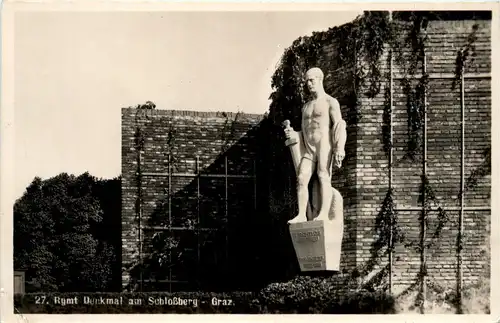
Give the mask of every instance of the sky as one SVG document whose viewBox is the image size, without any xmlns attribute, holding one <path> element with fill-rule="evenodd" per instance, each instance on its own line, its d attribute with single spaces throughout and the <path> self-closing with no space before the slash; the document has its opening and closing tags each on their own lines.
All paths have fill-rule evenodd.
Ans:
<svg viewBox="0 0 500 323">
<path fill-rule="evenodd" d="M 35 176 L 45 179 L 63 172 L 78 175 L 87 171 L 92 175 L 102 178 L 112 178 L 121 174 L 121 108 L 152 100 L 161 109 L 265 113 L 269 107 L 271 77 L 285 48 L 289 47 L 296 38 L 351 21 L 362 12 L 351 11 L 291 12 L 251 12 L 18 12 L 15 17 L 14 46 L 14 61 L 15 186 L 15 198 L 19 198 Z"/>
</svg>

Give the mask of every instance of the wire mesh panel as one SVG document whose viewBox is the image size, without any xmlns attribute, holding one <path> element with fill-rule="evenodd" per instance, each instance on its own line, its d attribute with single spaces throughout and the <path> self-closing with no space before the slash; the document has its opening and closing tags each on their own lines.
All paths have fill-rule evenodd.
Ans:
<svg viewBox="0 0 500 323">
<path fill-rule="evenodd" d="M 226 225 L 226 211 L 225 207 L 226 203 L 225 198 L 225 177 L 219 177 L 213 178 L 209 177 L 203 177 L 199 179 L 200 185 L 199 209 L 200 219 L 200 227 L 207 228 L 219 228 Z"/>
<path fill-rule="evenodd" d="M 196 181 L 192 177 L 176 176 L 172 176 L 171 183 L 172 189 L 172 193 L 169 200 L 171 213 L 171 222 L 174 227 L 192 228 L 198 225 L 198 202 Z"/>
<path fill-rule="evenodd" d="M 491 254 L 490 245 L 491 223 L 491 211 L 487 210 L 464 211 L 464 223 L 463 250 L 462 264 L 464 286 L 480 283 L 488 284 L 491 271 L 490 264 Z"/>
<path fill-rule="evenodd" d="M 408 97 L 405 93 L 402 80 L 394 80 L 392 125 L 393 137 L 393 161 L 392 168 L 393 176 L 392 187 L 394 190 L 394 196 L 396 204 L 401 207 L 417 207 L 420 193 L 422 170 L 422 151 L 421 147 L 415 147 L 419 133 L 415 133 L 414 126 L 422 126 L 419 124 L 413 124 L 409 121 L 411 112 L 407 106 Z M 415 86 L 416 82 L 411 84 Z M 421 132 L 421 129 L 415 130 Z"/>
<path fill-rule="evenodd" d="M 143 264 L 142 274 L 143 287 L 152 290 L 167 290 L 220 289 L 229 284 L 230 262 L 236 262 L 235 268 L 241 268 L 240 253 L 246 242 L 237 238 L 247 229 L 256 208 L 255 183 L 254 168 L 241 174 L 235 174 L 235 170 L 242 170 L 235 165 L 242 165 L 234 161 L 230 163 L 227 158 L 223 157 L 218 162 L 202 169 L 201 158 L 194 158 L 194 163 L 184 162 L 184 173 L 175 172 L 173 167 L 166 167 L 167 172 L 147 173 L 143 176 L 141 184 L 144 200 L 141 207 L 143 233 L 141 237 Z M 237 245 L 233 246 L 233 260 L 229 256 L 230 235 Z M 250 160 L 246 162 L 248 167 L 254 163 Z M 228 173 L 232 166 L 232 173 Z"/>
<path fill-rule="evenodd" d="M 427 273 L 430 282 L 444 288 L 452 289 L 456 286 L 457 268 L 457 238 L 459 230 L 458 222 L 459 216 L 459 211 L 454 211 L 446 210 L 441 213 L 436 211 L 430 211 L 427 216 L 428 224 L 427 233 L 427 238 L 424 245 L 428 251 L 426 255 Z"/>
<path fill-rule="evenodd" d="M 460 93 L 459 89 L 452 90 L 453 86 L 453 80 L 449 79 L 433 79 L 429 81 L 428 101 L 427 144 L 427 176 L 429 183 L 428 199 L 435 199 L 436 203 L 442 206 L 459 206 L 459 199 L 461 175 L 461 127 L 460 102 Z"/>
<path fill-rule="evenodd" d="M 212 230 L 201 232 L 200 236 L 199 281 L 200 279 L 202 289 L 214 291 L 224 289 L 224 284 L 226 284 L 230 278 L 228 275 L 228 266 L 226 234 L 225 230 Z"/>
<path fill-rule="evenodd" d="M 491 197 L 491 177 L 489 174 L 491 171 L 491 79 L 471 79 L 466 81 L 464 88 L 465 110 L 465 125 L 464 130 L 465 140 L 464 144 L 465 154 L 464 158 L 465 166 L 465 192 L 464 197 L 466 206 L 485 206 L 485 201 L 489 201 Z"/>
</svg>

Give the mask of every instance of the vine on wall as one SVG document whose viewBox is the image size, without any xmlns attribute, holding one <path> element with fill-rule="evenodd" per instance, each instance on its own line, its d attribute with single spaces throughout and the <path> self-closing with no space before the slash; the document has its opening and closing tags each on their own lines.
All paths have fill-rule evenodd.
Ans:
<svg viewBox="0 0 500 323">
<path fill-rule="evenodd" d="M 148 104 L 144 105 L 138 105 L 137 108 L 134 119 L 135 123 L 134 142 L 134 146 L 136 153 L 136 161 L 137 165 L 135 178 L 137 190 L 137 197 L 135 203 L 135 211 L 138 223 L 139 231 L 138 229 L 139 234 L 138 238 L 139 242 L 139 258 L 136 263 L 132 265 L 134 270 L 139 270 L 140 274 L 140 279 L 139 286 L 134 286 L 135 289 L 139 288 L 141 291 L 143 286 L 142 283 L 143 266 L 142 241 L 142 207 L 143 203 L 142 174 L 142 162 L 141 157 L 144 150 L 146 135 L 140 120 L 143 113 L 149 109 L 151 105 Z M 147 111 L 145 115 L 147 118 Z"/>
<path fill-rule="evenodd" d="M 406 96 L 406 99 L 408 131 L 407 152 L 404 158 L 408 158 L 415 161 L 417 155 L 421 150 L 423 142 L 422 130 L 425 116 L 426 102 L 426 98 L 428 91 L 428 75 L 423 75 L 419 80 L 416 86 L 412 88 L 412 79 L 402 79 L 403 87 L 403 91 Z"/>
<path fill-rule="evenodd" d="M 276 124 L 280 124 L 285 118 L 291 120 L 293 128 L 301 125 L 298 117 L 302 106 L 308 99 L 308 94 L 304 86 L 303 75 L 310 67 L 334 64 L 334 68 L 347 69 L 352 76 L 353 84 L 349 85 L 336 84 L 335 87 L 341 87 L 340 91 L 348 97 L 350 108 L 356 109 L 359 105 L 360 95 L 357 90 L 368 83 L 366 94 L 370 97 L 375 97 L 380 91 L 382 73 L 379 68 L 380 62 L 386 46 L 393 34 L 393 25 L 389 23 L 388 12 L 378 11 L 380 12 L 367 12 L 350 23 L 339 27 L 334 27 L 323 33 L 315 33 L 310 37 L 300 37 L 286 50 L 272 78 L 272 86 L 274 91 L 271 95 L 272 103 L 270 109 L 270 116 L 274 119 Z M 323 50 L 331 43 L 337 43 L 338 50 L 335 62 L 324 62 L 318 59 Z M 352 118 L 348 118 L 351 124 L 356 124 L 359 120 L 360 113 L 356 113 Z M 330 66 L 323 70 L 331 70 Z"/>
<path fill-rule="evenodd" d="M 175 151 L 175 147 L 177 147 L 177 130 L 174 125 L 174 120 L 169 118 L 168 122 L 167 133 L 167 139 L 165 153 L 165 161 L 170 172 L 175 170 L 179 164 L 179 160 Z"/>
<path fill-rule="evenodd" d="M 143 181 L 143 164 L 142 155 L 145 151 L 146 139 L 149 135 L 145 128 L 145 125 L 151 117 L 155 116 L 156 105 L 149 100 L 144 104 L 140 104 L 136 106 L 135 119 L 134 146 L 136 153 L 136 161 L 137 165 L 135 178 L 137 190 L 137 195 L 135 203 L 135 211 L 138 222 L 139 230 L 139 257 L 135 263 L 132 270 L 139 273 L 139 283 L 133 288 L 142 290 L 143 286 L 143 280 L 147 274 L 149 278 L 154 278 L 155 273 L 154 270 L 158 264 L 162 270 L 168 269 L 171 264 L 175 262 L 170 252 L 178 246 L 178 241 L 164 232 L 156 232 L 152 237 L 151 243 L 153 249 L 162 251 L 149 254 L 145 254 L 143 250 L 143 236 L 142 227 L 146 218 L 142 212 L 142 208 L 144 204 Z M 167 168 L 172 169 L 176 164 L 177 160 L 174 151 L 176 136 L 176 130 L 171 119 L 170 119 L 167 133 L 166 154 Z M 171 192 L 164 192 L 168 195 Z"/>
<path fill-rule="evenodd" d="M 395 245 L 406 242 L 406 236 L 399 224 L 399 217 L 394 200 L 394 189 L 389 188 L 385 198 L 382 203 L 381 211 L 379 217 L 377 217 L 375 225 L 378 239 L 376 241 L 375 248 L 380 249 L 386 247 L 388 252 L 394 252 Z"/>
<path fill-rule="evenodd" d="M 384 94 L 383 114 L 382 119 L 382 139 L 383 149 L 385 153 L 388 158 L 392 148 L 393 148 L 392 135 L 392 127 L 391 123 L 393 111 L 392 102 L 392 95 L 390 86 L 386 86 Z M 392 52 L 388 56 L 387 63 L 388 67 L 391 63 L 392 59 Z M 391 78 L 390 72 L 392 71 L 388 70 L 386 77 L 387 79 Z M 388 165 L 388 167 L 392 167 L 392 165 Z"/>
<path fill-rule="evenodd" d="M 147 111 L 149 104 L 144 107 L 142 105 L 138 105 L 137 108 L 134 120 L 135 120 L 134 146 L 136 153 L 136 161 L 137 165 L 136 172 L 136 185 L 138 192 L 135 207 L 137 216 L 139 216 L 143 202 L 142 195 L 142 178 L 141 155 L 144 150 L 146 138 L 146 134 L 141 123 L 141 117 L 145 110 Z"/>
<path fill-rule="evenodd" d="M 477 39 L 477 33 L 479 29 L 479 24 L 474 24 L 471 32 L 468 36 L 466 45 L 461 49 L 457 51 L 456 61 L 455 76 L 452 86 L 453 91 L 461 82 L 461 77 L 464 72 L 465 66 L 467 62 L 472 63 L 477 55 L 476 50 L 475 43 Z"/>
<path fill-rule="evenodd" d="M 483 151 L 483 162 L 475 169 L 471 173 L 465 182 L 464 188 L 466 192 L 471 190 L 475 188 L 478 184 L 479 180 L 484 177 L 491 174 L 491 146 Z M 457 197 L 460 199 L 460 196 Z"/>
<path fill-rule="evenodd" d="M 222 141 L 221 146 L 221 154 L 225 153 L 230 147 L 233 143 L 236 138 L 237 131 L 236 126 L 243 112 L 239 111 L 235 114 L 234 119 L 231 119 L 227 113 L 222 112 L 222 116 L 225 118 L 224 123 L 222 127 L 219 131 L 219 136 Z"/>
</svg>

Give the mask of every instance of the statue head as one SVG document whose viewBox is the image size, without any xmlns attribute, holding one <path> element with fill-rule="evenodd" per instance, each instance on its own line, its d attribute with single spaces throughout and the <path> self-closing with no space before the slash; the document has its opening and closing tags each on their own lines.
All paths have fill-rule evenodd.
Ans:
<svg viewBox="0 0 500 323">
<path fill-rule="evenodd" d="M 305 75 L 306 83 L 308 90 L 313 94 L 317 94 L 325 90 L 323 88 L 323 83 L 324 75 L 321 69 L 315 67 L 308 70 Z"/>
</svg>

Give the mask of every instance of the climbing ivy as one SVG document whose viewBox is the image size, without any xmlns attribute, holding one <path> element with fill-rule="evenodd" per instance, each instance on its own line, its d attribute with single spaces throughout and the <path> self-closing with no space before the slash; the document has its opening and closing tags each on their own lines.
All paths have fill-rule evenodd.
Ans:
<svg viewBox="0 0 500 323">
<path fill-rule="evenodd" d="M 396 29 L 394 24 L 390 21 L 388 12 L 378 11 L 373 12 L 365 12 L 364 18 L 359 20 L 355 34 L 358 38 L 355 44 L 359 44 L 356 51 L 362 55 L 358 58 L 367 64 L 365 66 L 367 71 L 364 77 L 368 84 L 368 89 L 366 94 L 369 98 L 373 98 L 380 93 L 381 85 L 382 73 L 380 69 L 381 63 L 381 59 L 385 51 L 387 44 L 394 42 Z"/>
<path fill-rule="evenodd" d="M 221 151 L 221 154 L 224 154 L 235 140 L 237 131 L 236 126 L 243 112 L 239 111 L 235 114 L 234 119 L 231 119 L 229 115 L 225 111 L 220 114 L 225 118 L 224 123 L 222 127 L 219 131 L 219 137 L 222 142 L 220 147 Z"/>
<path fill-rule="evenodd" d="M 405 233 L 399 225 L 399 218 L 394 199 L 394 190 L 390 187 L 382 204 L 380 213 L 376 220 L 375 226 L 378 238 L 376 243 L 378 248 L 388 247 L 388 252 L 394 252 L 394 246 L 399 243 L 403 243 L 406 239 Z"/>
<path fill-rule="evenodd" d="M 136 153 L 136 160 L 137 166 L 135 179 L 136 181 L 137 193 L 137 197 L 135 203 L 135 210 L 136 216 L 139 222 L 139 226 L 141 226 L 142 210 L 143 200 L 142 177 L 142 168 L 141 155 L 144 150 L 145 142 L 146 135 L 144 131 L 140 120 L 141 118 L 141 112 L 148 110 L 143 109 L 140 104 L 137 108 L 134 119 L 135 123 L 134 146 Z M 142 244 L 139 247 L 139 258 L 138 262 L 134 265 L 141 269 L 140 288 L 142 291 L 142 269 L 143 265 Z M 142 238 L 143 237 L 139 236 L 140 243 L 142 243 Z M 142 230 L 139 230 L 139 235 L 142 235 Z"/>
<path fill-rule="evenodd" d="M 411 12 L 408 22 L 400 32 L 400 34 L 406 34 L 402 44 L 396 40 L 391 44 L 396 50 L 395 60 L 397 64 L 403 71 L 403 78 L 401 82 L 406 101 L 408 130 L 407 151 L 404 157 L 415 161 L 417 153 L 420 151 L 423 142 L 422 131 L 425 116 L 426 104 L 426 99 L 428 92 L 428 75 L 424 67 L 425 48 L 428 34 L 424 31 L 427 25 L 427 18 L 424 13 L 418 12 Z M 420 66 L 421 72 L 421 77 L 416 76 Z"/>
<path fill-rule="evenodd" d="M 391 150 L 393 148 L 392 135 L 392 125 L 391 123 L 393 111 L 392 102 L 392 95 L 390 86 L 386 86 L 384 94 L 383 116 L 382 125 L 382 139 L 383 149 L 385 153 L 388 158 Z M 391 64 L 392 56 L 392 52 L 388 56 L 388 60 L 387 65 Z M 387 73 L 387 79 L 390 79 L 390 75 L 391 71 L 389 70 Z M 389 163 L 388 167 L 393 167 Z"/>
<path fill-rule="evenodd" d="M 417 85 L 412 87 L 413 79 L 408 79 L 406 78 L 402 80 L 404 94 L 406 95 L 406 99 L 408 131 L 407 151 L 404 157 L 415 161 L 417 153 L 421 151 L 423 140 L 422 131 L 424 122 L 426 106 L 426 99 L 428 92 L 428 75 L 424 72 L 422 76 L 418 81 Z"/>
<path fill-rule="evenodd" d="M 166 166 L 169 170 L 169 172 L 175 170 L 179 164 L 179 159 L 175 153 L 175 149 L 177 142 L 177 130 L 174 124 L 174 120 L 171 118 L 167 120 L 168 124 L 167 131 L 167 138 L 164 156 Z"/>
<path fill-rule="evenodd" d="M 422 219 L 424 222 L 426 232 L 429 228 L 429 216 L 433 209 L 437 209 L 438 214 L 437 215 L 437 225 L 428 243 L 418 247 L 418 251 L 422 251 L 421 248 L 429 249 L 434 246 L 437 242 L 440 236 L 443 229 L 449 220 L 450 219 L 447 213 L 444 208 L 440 204 L 432 187 L 429 182 L 427 175 L 421 175 L 421 191 L 419 197 L 419 203 L 423 205 L 422 215 Z"/>
<path fill-rule="evenodd" d="M 349 98 L 349 105 L 355 110 L 359 107 L 360 94 L 357 90 L 366 85 L 367 89 L 365 94 L 373 98 L 379 93 L 381 87 L 382 73 L 380 69 L 380 62 L 386 46 L 394 35 L 393 26 L 389 21 L 387 12 L 366 12 L 351 23 L 338 27 L 331 28 L 327 31 L 322 33 L 315 33 L 311 36 L 300 37 L 287 49 L 282 57 L 271 82 L 274 91 L 271 95 L 272 102 L 270 110 L 270 115 L 278 125 L 285 119 L 291 120 L 293 126 L 299 126 L 300 122 L 297 117 L 303 104 L 308 100 L 308 94 L 304 86 L 303 76 L 307 69 L 315 66 L 329 64 L 318 59 L 322 50 L 332 43 L 336 43 L 338 50 L 334 65 L 340 69 L 349 69 L 353 80 L 353 85 L 342 88 L 342 85 L 337 85 Z M 358 122 L 360 114 L 356 113 L 349 121 L 352 125 Z"/>
<path fill-rule="evenodd" d="M 491 147 L 489 147 L 483 151 L 483 162 L 475 169 L 471 172 L 470 176 L 466 179 L 464 188 L 466 192 L 475 188 L 478 184 L 479 179 L 491 174 Z M 460 194 L 457 198 L 460 199 Z"/>
<path fill-rule="evenodd" d="M 462 75 L 464 72 L 466 62 L 472 63 L 477 55 L 476 52 L 475 42 L 477 39 L 477 33 L 479 29 L 479 24 L 474 24 L 471 32 L 468 36 L 466 45 L 461 49 L 457 51 L 456 61 L 455 68 L 455 77 L 452 85 L 452 89 L 456 89 L 456 86 L 460 84 Z"/>
<path fill-rule="evenodd" d="M 138 105 L 135 115 L 134 122 L 135 120 L 134 146 L 136 154 L 136 161 L 137 165 L 136 172 L 136 185 L 138 192 L 136 202 L 136 213 L 138 217 L 143 203 L 142 196 L 142 170 L 141 155 L 144 150 L 146 134 L 143 128 L 140 114 L 144 111 Z"/>
</svg>

